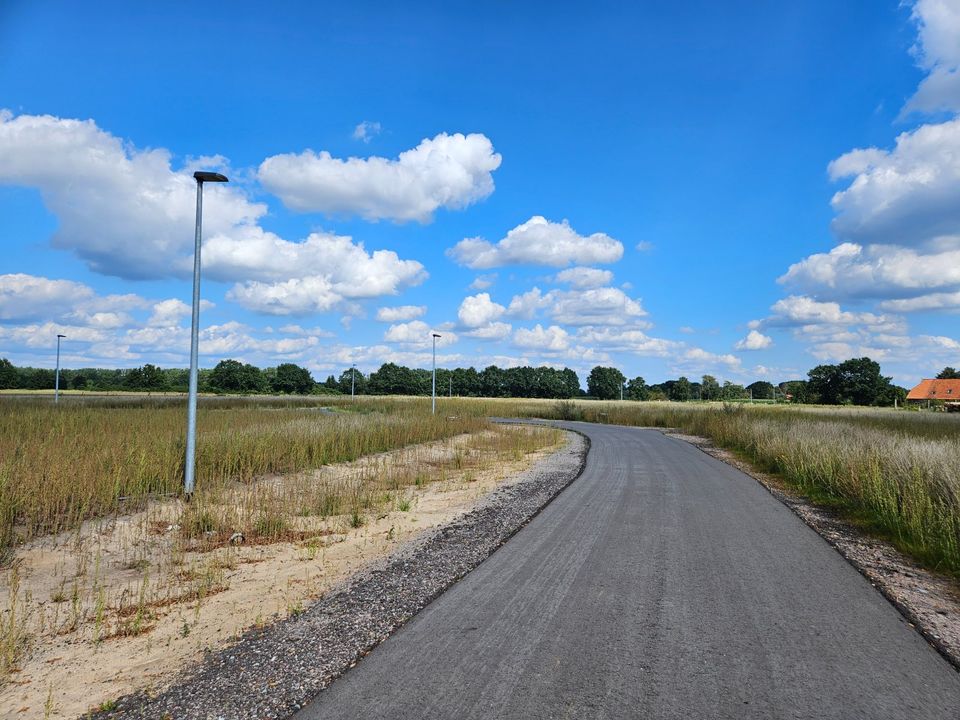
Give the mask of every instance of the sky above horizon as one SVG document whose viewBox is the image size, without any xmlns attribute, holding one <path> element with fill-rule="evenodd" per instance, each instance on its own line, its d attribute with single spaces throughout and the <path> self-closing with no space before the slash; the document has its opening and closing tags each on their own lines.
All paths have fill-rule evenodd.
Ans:
<svg viewBox="0 0 960 720">
<path fill-rule="evenodd" d="M 200 366 L 231 357 L 263 367 L 290 361 L 307 367 L 319 381 L 354 364 L 367 373 L 386 361 L 429 368 L 432 332 L 438 332 L 438 367 L 545 365 L 575 368 L 583 381 L 593 365 L 611 365 L 651 383 L 706 374 L 739 383 L 800 379 L 817 364 L 867 355 L 906 387 L 960 359 L 960 0 L 769 3 L 306 3 L 274 10 L 257 3 L 86 4 L 0 0 L 0 354 L 18 365 L 53 367 L 58 332 L 64 367 L 187 366 L 188 360 L 196 169 L 224 172 L 231 183 L 205 186 Z"/>
</svg>

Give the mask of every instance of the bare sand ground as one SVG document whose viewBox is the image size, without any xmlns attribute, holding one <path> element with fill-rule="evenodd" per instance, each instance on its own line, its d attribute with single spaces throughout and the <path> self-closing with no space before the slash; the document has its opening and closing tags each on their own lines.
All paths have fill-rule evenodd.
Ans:
<svg viewBox="0 0 960 720">
<path fill-rule="evenodd" d="M 365 564 L 381 557 L 424 530 L 448 522 L 471 509 L 485 495 L 559 448 L 563 438 L 558 432 L 539 443 L 550 445 L 528 454 L 483 459 L 474 437 L 466 436 L 382 454 L 296 476 L 263 478 L 259 483 L 275 490 L 286 483 L 349 482 L 375 469 L 390 467 L 414 468 L 424 481 L 399 492 L 389 507 L 381 509 L 354 528 L 348 516 L 295 520 L 293 538 L 269 544 L 211 542 L 208 546 L 183 547 L 176 522 L 182 511 L 178 500 L 155 502 L 141 512 L 85 524 L 78 531 L 37 540 L 18 549 L 12 570 L 0 582 L 2 623 L 16 629 L 24 648 L 18 669 L 0 690 L 0 716 L 14 718 L 74 718 L 137 690 L 156 690 L 168 685 L 180 670 L 197 661 L 205 651 L 221 648 L 246 630 L 297 613 Z M 462 458 L 472 452 L 479 462 L 463 463 Z M 524 428 L 509 428 L 507 432 L 530 432 Z"/>
</svg>

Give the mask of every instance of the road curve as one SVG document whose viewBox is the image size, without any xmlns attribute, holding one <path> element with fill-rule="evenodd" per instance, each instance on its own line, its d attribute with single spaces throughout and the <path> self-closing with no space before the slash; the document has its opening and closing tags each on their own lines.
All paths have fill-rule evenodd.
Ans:
<svg viewBox="0 0 960 720">
<path fill-rule="evenodd" d="M 557 423 L 586 433 L 593 443 L 584 474 L 503 547 L 327 689 L 297 715 L 297 720 L 460 718 L 950 718 L 960 718 L 960 675 L 923 640 L 885 599 L 831 547 L 748 476 L 685 443 L 652 430 L 576 423 Z"/>
</svg>

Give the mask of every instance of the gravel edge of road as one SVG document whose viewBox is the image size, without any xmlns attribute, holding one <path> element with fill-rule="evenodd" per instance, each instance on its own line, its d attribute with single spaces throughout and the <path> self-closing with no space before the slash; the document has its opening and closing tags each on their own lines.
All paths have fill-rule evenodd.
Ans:
<svg viewBox="0 0 960 720">
<path fill-rule="evenodd" d="M 202 720 L 288 718 L 440 595 L 471 571 L 524 527 L 584 471 L 590 446 L 589 437 L 575 430 L 565 429 L 570 438 L 566 446 L 522 473 L 516 481 L 494 491 L 470 512 L 401 546 L 396 552 L 358 572 L 301 614 L 244 634 L 237 642 L 220 651 L 207 654 L 200 664 L 155 697 L 143 692 L 120 698 L 112 709 L 82 716 L 96 720 L 146 718 L 155 719 Z"/>
<path fill-rule="evenodd" d="M 783 483 L 771 475 L 758 470 L 729 451 L 718 447 L 708 438 L 688 435 L 672 430 L 659 429 L 665 434 L 693 445 L 710 456 L 736 468 L 756 481 L 819 535 L 876 588 L 944 659 L 960 673 L 960 592 L 955 583 L 918 565 L 887 542 L 867 534 L 807 500 L 790 493 Z"/>
</svg>

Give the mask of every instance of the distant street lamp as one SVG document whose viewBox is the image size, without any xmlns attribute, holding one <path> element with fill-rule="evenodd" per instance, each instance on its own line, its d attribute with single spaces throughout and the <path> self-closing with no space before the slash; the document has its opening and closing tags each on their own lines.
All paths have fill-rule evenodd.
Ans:
<svg viewBox="0 0 960 720">
<path fill-rule="evenodd" d="M 59 400 L 59 389 L 60 367 L 60 347 L 61 339 L 67 337 L 62 334 L 57 334 L 57 353 L 56 362 L 55 385 L 55 404 L 57 404 Z"/>
<path fill-rule="evenodd" d="M 442 336 L 440 334 L 432 333 L 433 343 L 433 360 L 432 383 L 432 413 L 435 414 L 436 406 L 436 340 Z"/>
<path fill-rule="evenodd" d="M 355 396 L 355 365 L 352 365 L 351 370 L 351 398 L 353 399 Z"/>
<path fill-rule="evenodd" d="M 200 288 L 201 244 L 202 208 L 203 182 L 228 182 L 228 178 L 218 172 L 194 172 L 197 188 L 195 242 L 193 284 L 190 364 L 189 381 L 187 442 L 185 464 L 184 493 L 188 500 L 194 491 L 195 483 L 196 417 L 198 373 L 198 347 Z"/>
</svg>

